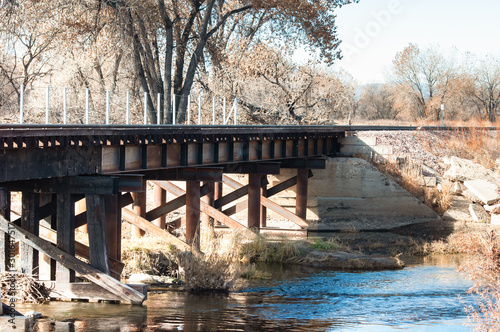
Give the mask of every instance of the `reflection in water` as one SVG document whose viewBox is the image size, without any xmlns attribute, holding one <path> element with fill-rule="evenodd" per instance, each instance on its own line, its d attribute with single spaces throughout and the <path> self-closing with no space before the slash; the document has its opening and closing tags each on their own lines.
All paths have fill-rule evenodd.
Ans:
<svg viewBox="0 0 500 332">
<path fill-rule="evenodd" d="M 34 309 L 51 318 L 39 320 L 35 327 L 39 331 L 225 331 L 274 331 L 278 330 L 297 331 L 391 331 L 400 330 L 437 331 L 450 330 L 471 332 L 472 328 L 463 326 L 465 315 L 463 308 L 465 304 L 471 304 L 473 299 L 465 293 L 471 284 L 455 272 L 456 263 L 448 257 L 422 261 L 415 261 L 403 270 L 395 271 L 363 272 L 356 273 L 321 270 L 299 267 L 267 266 L 268 270 L 274 275 L 272 280 L 251 281 L 245 289 L 228 295 L 220 294 L 194 295 L 179 291 L 151 292 L 143 307 L 122 305 L 69 302 L 54 302 L 44 305 L 20 305 L 21 312 Z M 457 299 L 462 296 L 462 303 Z"/>
</svg>

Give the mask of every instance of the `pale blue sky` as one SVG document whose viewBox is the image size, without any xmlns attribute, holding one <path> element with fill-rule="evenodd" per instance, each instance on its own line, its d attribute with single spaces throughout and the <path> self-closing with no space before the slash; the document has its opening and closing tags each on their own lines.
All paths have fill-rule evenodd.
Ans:
<svg viewBox="0 0 500 332">
<path fill-rule="evenodd" d="M 457 48 L 459 52 L 469 51 L 478 55 L 494 54 L 500 57 L 500 0 L 477 0 L 473 1 L 459 0 L 361 0 L 356 4 L 351 4 L 337 10 L 337 22 L 339 36 L 343 42 L 341 46 L 344 54 L 344 59 L 337 63 L 349 72 L 360 84 L 384 82 L 384 70 L 390 70 L 391 64 L 397 52 L 401 51 L 410 43 L 417 43 L 423 50 L 431 45 L 438 45 L 445 49 Z"/>
</svg>

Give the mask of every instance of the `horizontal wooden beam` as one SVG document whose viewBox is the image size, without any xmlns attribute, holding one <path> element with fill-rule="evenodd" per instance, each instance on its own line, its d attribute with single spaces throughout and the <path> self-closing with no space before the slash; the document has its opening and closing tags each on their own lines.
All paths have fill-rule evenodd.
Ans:
<svg viewBox="0 0 500 332">
<path fill-rule="evenodd" d="M 83 277 L 116 295 L 122 300 L 134 304 L 140 305 L 145 300 L 145 296 L 133 289 L 104 273 L 83 262 L 75 257 L 70 255 L 53 245 L 51 243 L 36 236 L 16 225 L 9 222 L 0 215 L 0 230 L 4 231 L 12 236 L 16 239 L 20 240 L 34 249 L 44 253 L 64 266 L 75 271 Z"/>
<path fill-rule="evenodd" d="M 232 164 L 228 164 L 224 166 L 224 173 L 243 174 L 279 174 L 280 170 L 281 162 L 239 162 Z"/>
<path fill-rule="evenodd" d="M 196 168 L 190 167 L 185 168 L 170 168 L 166 169 L 146 170 L 143 172 L 145 180 L 149 180 L 178 181 L 189 181 L 212 182 L 222 182 L 223 168 L 221 167 L 200 167 Z"/>
<path fill-rule="evenodd" d="M 301 168 L 316 169 L 325 169 L 326 167 L 326 159 L 324 158 L 297 158 L 295 159 L 286 159 L 282 161 L 281 162 L 281 168 L 285 168 L 290 169 L 288 168 L 297 169 Z"/>
<path fill-rule="evenodd" d="M 187 251 L 191 250 L 191 246 L 189 245 L 172 234 L 156 226 L 146 219 L 141 217 L 128 209 L 123 207 L 122 212 L 122 217 L 128 222 L 140 228 L 146 232 L 163 240 L 166 242 L 171 244 L 182 250 L 186 250 Z"/>
<path fill-rule="evenodd" d="M 60 193 L 83 194 L 95 194 L 100 195 L 115 194 L 119 194 L 119 178 L 115 177 L 87 176 L 72 176 L 68 177 L 50 178 L 32 180 L 16 181 L 8 182 L 1 184 L 11 191 L 25 191 L 43 193 Z"/>
<path fill-rule="evenodd" d="M 111 177 L 116 177 L 119 179 L 118 186 L 118 192 L 145 192 L 144 182 L 143 180 L 145 175 L 141 174 L 110 174 Z"/>
</svg>

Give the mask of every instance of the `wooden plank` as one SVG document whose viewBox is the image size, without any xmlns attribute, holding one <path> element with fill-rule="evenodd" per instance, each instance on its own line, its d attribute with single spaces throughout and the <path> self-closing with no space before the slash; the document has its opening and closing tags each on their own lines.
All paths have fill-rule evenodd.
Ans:
<svg viewBox="0 0 500 332">
<path fill-rule="evenodd" d="M 39 215 L 39 194 L 32 192 L 22 192 L 22 208 L 21 227 L 38 237 Z M 33 249 L 34 248 L 21 241 L 20 248 L 20 264 L 21 272 L 29 274 L 37 273 L 38 268 L 38 251 Z"/>
<path fill-rule="evenodd" d="M 57 244 L 57 235 L 56 231 L 41 225 L 40 228 L 40 238 L 41 238 L 54 244 Z M 75 254 L 85 259 L 89 260 L 90 258 L 89 251 L 89 247 L 82 243 L 75 240 Z M 120 261 L 108 256 L 110 272 L 120 275 L 123 269 L 125 264 Z"/>
<path fill-rule="evenodd" d="M 261 197 L 261 204 L 281 215 L 287 219 L 303 228 L 306 228 L 310 225 L 307 221 L 299 217 L 288 210 L 273 202 L 265 197 Z M 228 185 L 234 189 L 238 189 L 244 186 L 243 185 L 232 179 L 227 176 L 224 176 L 224 183 Z"/>
<path fill-rule="evenodd" d="M 109 261 L 109 256 L 117 260 L 121 260 L 121 210 L 120 199 L 121 195 L 106 195 L 104 198 L 105 203 L 106 233 L 106 237 L 108 252 L 108 265 L 111 265 Z M 110 272 L 112 276 L 119 280 L 120 280 L 120 274 L 116 274 L 112 271 L 110 266 Z"/>
<path fill-rule="evenodd" d="M 244 186 L 244 187 L 237 189 L 234 191 L 214 201 L 214 205 L 213 203 L 214 208 L 218 209 L 248 194 L 248 185 Z M 261 187 L 266 185 L 268 184 L 267 177 L 262 177 L 261 183 Z"/>
<path fill-rule="evenodd" d="M 126 208 L 122 209 L 122 216 L 125 220 L 131 224 L 136 226 L 148 233 L 161 239 L 168 243 L 172 244 L 182 250 L 191 250 L 190 246 L 172 234 L 154 225 L 149 221 L 147 219 L 143 218 Z"/>
<path fill-rule="evenodd" d="M 87 214 L 89 241 L 89 248 L 90 264 L 94 267 L 103 272 L 109 275 L 108 255 L 107 251 L 106 232 L 105 205 L 103 195 L 86 195 Z"/>
<path fill-rule="evenodd" d="M 81 300 L 104 301 L 123 301 L 120 297 L 112 293 L 93 283 L 87 282 L 78 282 L 66 284 L 58 284 L 52 281 L 42 281 L 39 282 L 43 284 L 52 292 L 48 295 L 52 298 L 61 299 Z M 137 291 L 147 297 L 147 285 L 133 285 L 131 284 L 126 286 L 128 286 Z"/>
<path fill-rule="evenodd" d="M 11 224 L 4 218 L 0 216 L 0 230 L 11 233 L 15 239 L 20 240 L 35 249 L 45 253 L 68 268 L 74 270 L 83 277 L 91 281 L 117 296 L 124 301 L 139 305 L 144 301 L 145 297 L 144 295 L 125 285 L 108 275 L 81 261 L 75 257 L 70 255 L 46 241 L 16 225 Z"/>
<path fill-rule="evenodd" d="M 63 194 L 57 194 L 57 213 L 56 217 L 57 223 L 57 246 L 73 257 L 75 253 L 75 231 L 74 204 L 71 194 L 61 193 Z M 75 272 L 69 269 L 60 263 L 56 263 L 56 281 L 66 283 L 75 281 Z"/>
<path fill-rule="evenodd" d="M 231 218 L 214 208 L 204 202 L 201 202 L 200 207 L 201 212 L 207 213 L 213 218 L 219 221 L 227 226 L 236 230 L 241 231 L 246 234 L 253 234 L 253 232 L 245 226 L 239 223 L 235 220 Z M 178 187 L 167 181 L 158 181 L 157 183 L 168 191 L 177 196 L 181 196 L 181 195 L 185 194 L 184 190 Z"/>
</svg>

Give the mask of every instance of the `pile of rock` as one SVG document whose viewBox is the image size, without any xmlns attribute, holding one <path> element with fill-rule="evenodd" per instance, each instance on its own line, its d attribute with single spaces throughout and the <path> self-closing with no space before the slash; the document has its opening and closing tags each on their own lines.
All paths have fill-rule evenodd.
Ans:
<svg viewBox="0 0 500 332">
<path fill-rule="evenodd" d="M 463 159 L 456 157 L 451 157 L 444 160 L 445 164 L 449 164 L 450 168 L 444 174 L 444 178 L 454 182 L 455 194 L 461 195 L 470 201 L 468 209 L 473 221 L 500 225 L 500 182 L 495 172 L 484 167 L 469 160 Z M 496 165 L 500 166 L 500 162 L 498 160 Z"/>
</svg>

